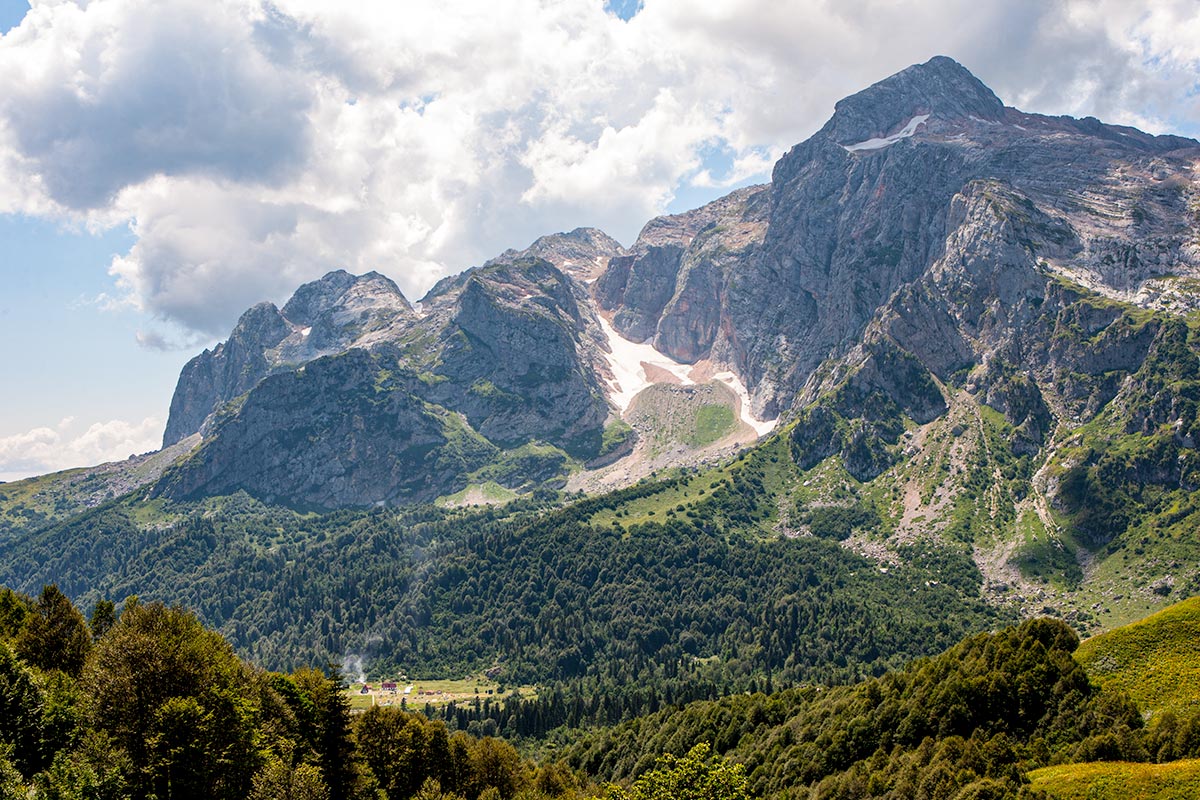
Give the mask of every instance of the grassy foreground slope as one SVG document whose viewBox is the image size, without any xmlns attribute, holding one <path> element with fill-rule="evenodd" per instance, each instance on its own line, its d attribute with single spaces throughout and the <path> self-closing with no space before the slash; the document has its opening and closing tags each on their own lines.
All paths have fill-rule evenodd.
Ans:
<svg viewBox="0 0 1200 800">
<path fill-rule="evenodd" d="M 1163 764 L 1119 762 L 1102 762 L 1064 765 L 1042 768 L 1029 773 L 1030 789 L 1045 792 L 1056 800 L 1126 800 L 1133 797 L 1142 800 L 1174 800 L 1200 797 L 1200 759 L 1190 759 Z"/>
<path fill-rule="evenodd" d="M 1084 666 L 1093 680 L 1105 686 L 1126 692 L 1145 710 L 1155 714 L 1170 712 L 1181 717 L 1200 713 L 1200 596 L 1180 602 L 1143 620 L 1091 638 L 1081 644 L 1076 657 Z"/>
<path fill-rule="evenodd" d="M 1170 759 L 1194 754 L 1200 737 L 1200 598 L 1191 598 L 1169 607 L 1142 620 L 1088 639 L 1079 648 L 1074 657 L 1085 667 L 1092 682 L 1109 692 L 1122 692 L 1134 700 L 1150 721 L 1144 733 L 1145 758 L 1167 763 L 1134 763 L 1108 760 L 1116 755 L 1108 751 L 1097 754 L 1106 761 L 1059 765 L 1033 771 L 1028 775 L 1033 789 L 1046 792 L 1054 800 L 1140 798 L 1200 798 L 1200 759 Z"/>
</svg>

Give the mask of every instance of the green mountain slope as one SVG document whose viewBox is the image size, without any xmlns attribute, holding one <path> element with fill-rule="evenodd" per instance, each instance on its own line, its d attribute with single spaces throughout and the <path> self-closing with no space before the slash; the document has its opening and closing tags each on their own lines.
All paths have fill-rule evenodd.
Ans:
<svg viewBox="0 0 1200 800">
<path fill-rule="evenodd" d="M 1200 713 L 1200 598 L 1192 598 L 1163 610 L 1143 620 L 1089 639 L 1081 645 L 1077 657 L 1093 678 L 1104 686 L 1126 692 L 1144 709 L 1156 715 L 1168 712 L 1182 718 Z"/>
<path fill-rule="evenodd" d="M 1195 646 L 1200 603 L 1190 600 L 1079 645 L 1074 633 L 1059 621 L 1040 619 L 994 633 L 970 637 L 945 653 L 852 687 L 795 689 L 770 695 L 746 695 L 674 708 L 575 738 L 566 751 L 570 762 L 594 775 L 629 779 L 645 772 L 662 753 L 681 755 L 702 742 L 746 769 L 751 788 L 761 797 L 1027 797 L 1030 790 L 1051 798 L 1193 798 L 1200 789 L 1200 717 L 1195 704 Z"/>
<path fill-rule="evenodd" d="M 194 504 L 118 502 L 0 547 L 3 581 L 28 592 L 53 579 L 87 608 L 100 599 L 134 595 L 190 605 L 245 653 L 266 666 L 288 666 L 357 653 L 380 671 L 397 668 L 418 676 L 464 674 L 496 666 L 504 679 L 542 683 L 558 681 L 608 689 L 615 697 L 651 689 L 635 706 L 651 702 L 650 695 L 705 696 L 776 682 L 854 680 L 945 647 L 964 635 L 1003 619 L 979 597 L 979 579 L 969 560 L 942 555 L 888 571 L 820 537 L 784 537 L 740 520 L 766 516 L 753 502 L 762 479 L 756 458 L 728 467 L 726 484 L 708 493 L 699 514 L 662 514 L 657 521 L 593 525 L 587 521 L 622 505 L 678 491 L 687 478 L 642 485 L 554 510 L 528 501 L 486 511 L 419 508 L 400 514 L 390 511 L 307 514 L 262 505 L 243 495 Z"/>
<path fill-rule="evenodd" d="M 1172 800 L 1200 797 L 1200 759 L 1191 759 L 1162 764 L 1111 762 L 1063 765 L 1035 770 L 1029 773 L 1030 789 L 1045 793 L 1055 800 L 1126 800 L 1133 797 L 1142 800 Z"/>
<path fill-rule="evenodd" d="M 1091 684 L 1081 666 L 1070 656 L 1079 641 L 1064 623 L 1039 618 L 995 633 L 972 636 L 940 655 L 852 687 L 792 690 L 772 695 L 743 696 L 667 710 L 581 739 L 567 750 L 570 762 L 594 774 L 628 779 L 645 771 L 660 753 L 682 754 L 704 741 L 728 759 L 745 765 L 752 791 L 759 797 L 1015 797 L 1021 790 L 1024 770 L 1054 760 L 1073 759 L 1112 737 L 1135 751 L 1140 719 L 1137 708 L 1126 699 Z"/>
</svg>

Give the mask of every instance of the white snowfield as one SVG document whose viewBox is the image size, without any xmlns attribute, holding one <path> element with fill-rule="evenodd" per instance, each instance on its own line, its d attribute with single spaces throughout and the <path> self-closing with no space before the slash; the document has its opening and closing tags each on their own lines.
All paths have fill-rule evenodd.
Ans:
<svg viewBox="0 0 1200 800">
<path fill-rule="evenodd" d="M 659 352 L 647 342 L 636 343 L 621 337 L 603 317 L 598 318 L 605 334 L 610 352 L 604 354 L 614 378 L 609 384 L 610 398 L 624 414 L 635 396 L 652 384 L 646 374 L 644 363 L 664 369 L 676 376 L 683 385 L 695 384 L 689 375 L 691 367 L 673 360 Z"/>
<path fill-rule="evenodd" d="M 610 350 L 604 356 L 615 379 L 608 381 L 609 397 L 623 415 L 636 395 L 654 383 L 646 374 L 645 365 L 665 370 L 676 378 L 681 385 L 693 385 L 697 382 L 691 377 L 692 367 L 673 360 L 658 351 L 648 342 L 638 343 L 625 339 L 602 317 L 598 317 Z M 737 394 L 741 401 L 741 419 L 749 425 L 761 436 L 773 430 L 778 420 L 759 420 L 752 415 L 749 394 L 744 384 L 734 373 L 726 371 L 715 374 L 711 378 L 726 385 Z"/>
<path fill-rule="evenodd" d="M 929 119 L 930 114 L 916 116 L 909 120 L 901 131 L 884 138 L 874 138 L 855 144 L 842 146 L 849 152 L 868 151 L 882 148 L 914 135 L 918 127 Z"/>
</svg>

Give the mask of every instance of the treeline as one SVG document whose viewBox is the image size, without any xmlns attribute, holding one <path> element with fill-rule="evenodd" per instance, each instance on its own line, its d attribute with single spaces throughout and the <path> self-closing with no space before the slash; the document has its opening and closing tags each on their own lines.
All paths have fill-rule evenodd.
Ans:
<svg viewBox="0 0 1200 800">
<path fill-rule="evenodd" d="M 570 765 L 610 779 L 628 779 L 647 772 L 663 754 L 682 755 L 703 742 L 746 770 L 751 795 L 776 798 L 1004 798 L 1029 796 L 1024 773 L 1044 765 L 1100 760 L 1163 761 L 1200 756 L 1200 714 L 1186 721 L 1169 717 L 1146 728 L 1140 711 L 1125 694 L 1099 690 L 1071 655 L 1079 643 L 1076 634 L 1060 620 L 1036 619 L 995 633 L 972 636 L 943 654 L 852 687 L 794 689 L 771 695 L 742 695 L 670 709 L 612 728 L 580 736 L 564 753 Z"/>
</svg>

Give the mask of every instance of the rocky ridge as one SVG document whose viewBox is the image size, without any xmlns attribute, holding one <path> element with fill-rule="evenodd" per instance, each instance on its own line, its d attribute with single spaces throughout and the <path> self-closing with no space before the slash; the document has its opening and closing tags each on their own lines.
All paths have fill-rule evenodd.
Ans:
<svg viewBox="0 0 1200 800">
<path fill-rule="evenodd" d="M 1016 452 L 1048 454 L 1058 426 L 1084 424 L 1108 407 L 1147 360 L 1164 325 L 1122 323 L 1125 307 L 1179 317 L 1200 306 L 1200 191 L 1196 188 L 1200 144 L 1087 120 L 1029 114 L 1007 106 L 960 64 L 939 56 L 843 99 L 824 128 L 780 158 L 769 185 L 743 188 L 692 212 L 652 219 L 628 249 L 594 228 L 553 235 L 439 283 L 414 309 L 387 278 L 334 273 L 302 288 L 281 310 L 267 303 L 247 311 L 228 341 L 188 362 L 173 400 L 166 442 L 200 432 L 205 445 L 159 485 L 177 496 L 265 485 L 290 498 L 327 505 L 427 500 L 523 447 L 553 447 L 557 466 L 534 469 L 541 478 L 604 457 L 604 432 L 630 405 L 619 382 L 702 384 L 716 374 L 745 396 L 747 420 L 796 419 L 791 438 L 801 467 L 838 453 L 858 480 L 871 480 L 896 462 L 904 429 L 943 418 L 960 387 L 1011 422 Z M 253 478 L 261 464 L 233 457 L 247 449 L 303 450 L 278 469 L 316 472 L 312 483 L 280 490 L 282 477 Z M 421 451 L 402 463 L 437 475 L 421 485 L 390 475 L 386 460 Z M 355 411 L 358 396 L 345 387 L 368 387 L 391 403 Z M 380 449 L 374 467 L 366 441 L 377 424 L 391 433 L 370 443 Z M 659 355 L 647 360 L 623 343 L 647 343 Z M 305 437 L 281 437 L 283 431 L 305 430 L 311 419 L 324 420 Z M 455 451 L 449 463 L 429 454 Z"/>
<path fill-rule="evenodd" d="M 490 465 L 506 483 L 524 487 L 559 475 L 568 457 L 588 458 L 599 454 L 608 410 L 593 361 L 599 329 L 578 285 L 546 260 L 514 255 L 440 283 L 421 302 L 419 315 L 390 282 L 336 272 L 301 288 L 279 313 L 261 305 L 246 316 L 282 320 L 267 336 L 246 336 L 245 316 L 230 341 L 193 361 L 184 371 L 173 407 L 196 408 L 213 391 L 200 368 L 212 364 L 244 365 L 238 377 L 261 375 L 249 390 L 221 400 L 200 425 L 204 443 L 166 474 L 154 491 L 176 498 L 245 490 L 264 498 L 328 507 L 424 501 L 464 488 L 469 475 Z M 549 452 L 512 454 L 536 442 Z M 226 382 L 227 395 L 241 388 L 240 383 Z"/>
<path fill-rule="evenodd" d="M 295 368 L 316 358 L 400 336 L 418 317 L 395 283 L 375 272 L 356 277 L 340 269 L 299 288 L 282 310 L 271 303 L 260 303 L 244 313 L 227 340 L 193 358 L 184 366 L 171 405 L 164 437 L 165 448 L 200 430 L 206 420 L 223 404 L 247 392 L 268 375 Z"/>
</svg>

